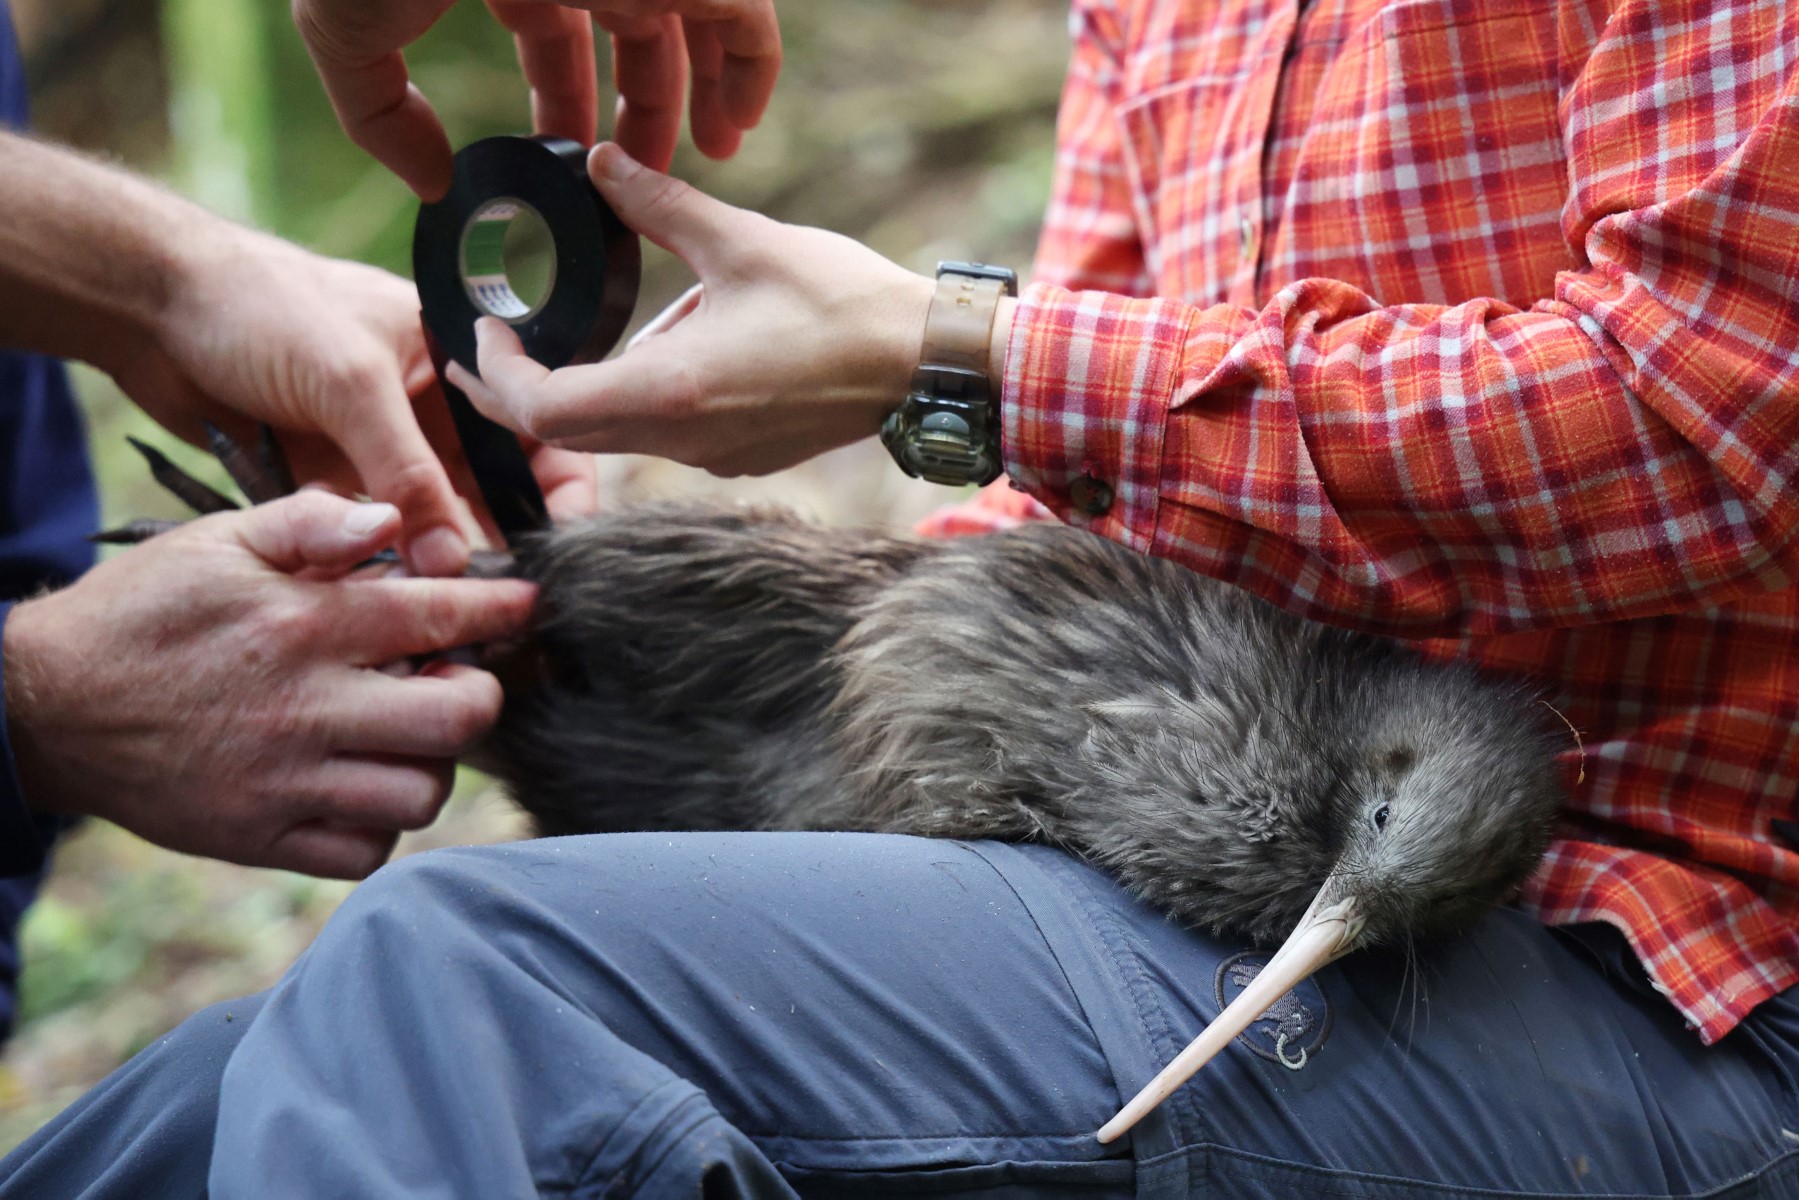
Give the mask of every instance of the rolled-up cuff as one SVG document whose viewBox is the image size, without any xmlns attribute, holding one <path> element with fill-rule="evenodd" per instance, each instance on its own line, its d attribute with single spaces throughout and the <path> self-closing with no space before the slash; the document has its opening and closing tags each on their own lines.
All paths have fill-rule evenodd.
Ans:
<svg viewBox="0 0 1799 1200">
<path fill-rule="evenodd" d="M 1021 298 L 1011 330 L 1001 404 L 1005 466 L 1013 481 L 1065 520 L 1147 553 L 1153 543 L 1159 506 L 1163 439 L 1195 310 L 1175 302 L 1032 285 Z"/>
</svg>

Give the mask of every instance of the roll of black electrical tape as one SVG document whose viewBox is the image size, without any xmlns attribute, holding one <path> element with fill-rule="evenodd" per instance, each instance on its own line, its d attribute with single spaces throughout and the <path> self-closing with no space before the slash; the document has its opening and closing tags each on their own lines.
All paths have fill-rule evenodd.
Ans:
<svg viewBox="0 0 1799 1200">
<path fill-rule="evenodd" d="M 560 138 L 501 136 L 474 142 L 456 154 L 451 189 L 441 201 L 422 206 L 415 229 L 413 264 L 426 324 L 448 356 L 472 371 L 476 369 L 473 322 L 484 314 L 510 323 L 530 356 L 549 368 L 603 359 L 623 332 L 636 302 L 641 269 L 638 237 L 621 223 L 587 178 L 585 147 Z M 501 255 L 505 237 L 516 220 L 537 218 L 546 227 L 553 246 L 553 265 L 545 293 L 533 303 L 519 296 L 508 279 Z"/>
<path fill-rule="evenodd" d="M 615 345 L 634 309 L 641 274 L 638 237 L 621 223 L 590 182 L 585 168 L 586 148 L 562 138 L 506 136 L 474 142 L 456 154 L 452 186 L 443 200 L 422 206 L 415 227 L 413 266 L 432 354 L 468 462 L 494 520 L 509 542 L 548 523 L 543 498 L 519 442 L 509 431 L 483 417 L 443 375 L 450 358 L 478 374 L 473 324 L 481 315 L 495 316 L 512 326 L 530 357 L 550 368 L 601 360 Z M 548 265 L 534 290 L 511 278 L 506 261 L 507 248 L 534 233 L 549 242 Z"/>
</svg>

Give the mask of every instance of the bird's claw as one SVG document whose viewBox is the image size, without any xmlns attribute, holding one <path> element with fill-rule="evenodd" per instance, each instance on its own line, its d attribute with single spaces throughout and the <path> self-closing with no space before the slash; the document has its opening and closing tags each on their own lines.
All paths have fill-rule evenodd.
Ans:
<svg viewBox="0 0 1799 1200">
<path fill-rule="evenodd" d="M 253 457 L 230 436 L 210 422 L 203 422 L 210 448 L 239 490 L 254 505 L 291 494 L 297 489 L 286 459 L 270 425 L 260 425 L 257 455 Z M 159 449 L 132 436 L 126 440 L 144 457 L 156 482 L 200 515 L 242 509 L 240 504 L 181 468 Z M 183 522 L 165 519 L 142 518 L 90 535 L 89 541 L 105 544 L 135 545 L 179 526 Z"/>
</svg>

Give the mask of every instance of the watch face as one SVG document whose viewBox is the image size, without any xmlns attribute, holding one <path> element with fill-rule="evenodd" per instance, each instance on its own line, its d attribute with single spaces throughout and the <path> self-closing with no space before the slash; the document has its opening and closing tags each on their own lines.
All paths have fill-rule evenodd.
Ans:
<svg viewBox="0 0 1799 1200">
<path fill-rule="evenodd" d="M 967 402 L 912 392 L 883 425 L 880 438 L 907 475 L 950 486 L 989 482 L 1000 473 L 997 438 L 988 428 L 990 408 L 985 401 Z"/>
<path fill-rule="evenodd" d="M 973 444 L 974 434 L 964 414 L 938 410 L 927 415 L 920 421 L 920 433 L 922 437 L 934 439 L 945 439 L 965 446 Z"/>
</svg>

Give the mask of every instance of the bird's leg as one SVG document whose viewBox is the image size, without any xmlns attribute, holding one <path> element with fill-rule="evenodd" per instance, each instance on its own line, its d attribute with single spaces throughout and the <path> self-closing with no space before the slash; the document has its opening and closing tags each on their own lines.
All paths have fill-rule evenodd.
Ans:
<svg viewBox="0 0 1799 1200">
<path fill-rule="evenodd" d="M 225 432 L 210 422 L 202 422 L 212 452 L 244 495 L 254 504 L 261 504 L 291 494 L 296 488 L 284 454 L 267 423 L 260 426 L 258 455 L 255 460 Z"/>
<path fill-rule="evenodd" d="M 237 503 L 186 472 L 154 447 L 134 437 L 127 437 L 127 441 L 148 461 L 153 478 L 162 486 L 201 515 L 238 509 Z"/>
<path fill-rule="evenodd" d="M 208 421 L 203 424 L 213 453 L 248 500 L 254 505 L 290 494 L 296 489 L 287 462 L 270 426 L 262 425 L 257 455 L 254 459 L 235 440 Z M 200 515 L 240 509 L 240 504 L 186 472 L 155 447 L 130 436 L 126 440 L 147 460 L 154 480 Z M 137 544 L 180 525 L 181 521 L 145 518 L 93 534 L 89 540 L 107 544 Z"/>
<path fill-rule="evenodd" d="M 288 461 L 270 425 L 261 423 L 254 455 L 212 422 L 202 422 L 212 453 L 251 504 L 260 504 L 292 494 L 298 489 Z M 186 472 L 156 448 L 129 436 L 127 440 L 145 457 L 157 482 L 201 515 L 241 508 L 236 502 Z M 132 546 L 175 528 L 184 522 L 169 519 L 141 518 L 88 536 L 91 542 Z M 518 574 L 514 554 L 503 550 L 475 550 L 466 573 L 479 578 L 506 578 Z M 398 553 L 386 548 L 358 566 L 391 565 L 401 562 Z"/>
<path fill-rule="evenodd" d="M 1364 926 L 1364 917 L 1357 912 L 1353 895 L 1344 893 L 1339 878 L 1333 874 L 1325 883 L 1294 930 L 1266 966 L 1219 1016 L 1149 1083 L 1097 1132 L 1100 1143 L 1111 1143 L 1132 1128 L 1301 981 L 1354 946 Z"/>
<path fill-rule="evenodd" d="M 119 545 L 135 545 L 173 529 L 185 522 L 173 519 L 139 518 L 127 522 L 123 525 L 91 534 L 87 540 L 95 543 Z"/>
</svg>

